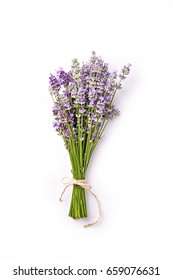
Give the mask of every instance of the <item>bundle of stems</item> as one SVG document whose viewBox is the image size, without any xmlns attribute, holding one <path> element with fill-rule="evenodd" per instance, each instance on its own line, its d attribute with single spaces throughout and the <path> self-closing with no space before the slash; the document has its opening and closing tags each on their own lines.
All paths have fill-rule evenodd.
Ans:
<svg viewBox="0 0 173 280">
<path fill-rule="evenodd" d="M 73 178 L 79 180 L 85 180 L 88 167 L 93 153 L 102 135 L 107 124 L 114 116 L 119 115 L 119 111 L 113 104 L 114 97 L 116 96 L 118 90 L 122 89 L 122 81 L 126 78 L 129 73 L 131 64 L 129 64 L 123 67 L 118 75 L 116 70 L 111 73 L 109 70 L 108 64 L 103 61 L 102 58 L 97 56 L 95 52 L 92 52 L 92 55 L 89 61 L 80 65 L 77 59 L 73 59 L 70 71 L 66 72 L 61 68 L 56 72 L 56 75 L 50 75 L 49 82 L 49 90 L 54 104 L 53 107 L 53 112 L 54 120 L 53 125 L 58 135 L 60 135 L 63 139 L 70 158 Z M 69 216 L 75 219 L 87 217 L 87 209 L 85 193 L 85 189 L 80 187 L 79 185 L 74 185 L 72 195 L 69 213 Z"/>
</svg>

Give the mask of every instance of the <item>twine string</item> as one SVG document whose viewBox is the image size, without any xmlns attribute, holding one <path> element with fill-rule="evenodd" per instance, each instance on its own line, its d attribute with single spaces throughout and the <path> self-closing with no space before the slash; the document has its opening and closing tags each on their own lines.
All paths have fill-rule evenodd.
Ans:
<svg viewBox="0 0 173 280">
<path fill-rule="evenodd" d="M 90 193 L 95 199 L 97 203 L 98 207 L 99 216 L 96 221 L 92 222 L 93 223 L 85 224 L 84 226 L 85 228 L 96 224 L 98 223 L 101 217 L 101 209 L 100 204 L 98 198 L 95 193 L 92 192 L 91 189 L 92 188 L 91 185 L 87 184 L 85 180 L 79 180 L 72 178 L 74 179 L 67 178 L 69 177 L 65 177 L 62 179 L 62 183 L 66 186 L 65 187 L 61 195 L 59 200 L 62 201 L 62 198 L 67 188 L 74 185 L 78 185 L 79 186 Z"/>
</svg>

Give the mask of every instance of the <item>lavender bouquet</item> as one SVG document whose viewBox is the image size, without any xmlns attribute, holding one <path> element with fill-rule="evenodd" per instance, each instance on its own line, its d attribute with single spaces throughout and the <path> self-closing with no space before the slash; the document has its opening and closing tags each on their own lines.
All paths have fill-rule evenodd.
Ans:
<svg viewBox="0 0 173 280">
<path fill-rule="evenodd" d="M 56 75 L 50 75 L 49 82 L 50 86 L 49 91 L 54 103 L 53 110 L 54 121 L 53 125 L 58 135 L 60 135 L 63 139 L 71 161 L 73 179 L 64 178 L 66 179 L 64 192 L 68 186 L 73 185 L 73 189 L 69 213 L 69 216 L 75 219 L 87 217 L 87 209 L 85 193 L 86 190 L 90 192 L 94 196 L 98 203 L 99 209 L 99 217 L 100 219 L 100 206 L 96 195 L 91 191 L 91 187 L 85 181 L 88 167 L 93 153 L 99 141 L 108 122 L 113 119 L 114 116 L 119 115 L 119 111 L 113 104 L 113 100 L 118 90 L 122 89 L 122 81 L 126 78 L 129 73 L 131 64 L 123 67 L 119 75 L 118 76 L 117 71 L 110 73 L 107 63 L 104 62 L 101 57 L 96 56 L 96 52 L 92 52 L 92 55 L 89 61 L 80 65 L 77 59 L 73 59 L 71 69 L 69 72 L 65 72 L 61 67 L 56 73 Z M 97 223 L 99 218 L 98 220 L 86 226 L 87 226 Z"/>
</svg>

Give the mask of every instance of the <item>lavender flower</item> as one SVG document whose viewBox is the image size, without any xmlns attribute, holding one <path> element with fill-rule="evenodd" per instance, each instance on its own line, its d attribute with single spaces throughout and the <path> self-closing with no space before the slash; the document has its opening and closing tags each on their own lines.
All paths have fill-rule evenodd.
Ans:
<svg viewBox="0 0 173 280">
<path fill-rule="evenodd" d="M 63 85 L 68 85 L 70 81 L 70 77 L 68 73 L 67 73 L 61 68 L 60 67 L 59 71 L 56 72 L 57 75 L 55 76 L 51 74 L 50 75 L 49 79 L 50 89 L 52 92 L 56 92 L 59 91 L 60 87 Z"/>
<path fill-rule="evenodd" d="M 50 93 L 54 96 L 55 100 L 53 110 L 52 109 L 55 120 L 62 121 L 54 126 L 57 132 L 66 140 L 72 140 L 74 132 L 76 139 L 83 139 L 83 137 L 79 137 L 80 130 L 79 132 L 78 125 L 80 129 L 84 128 L 88 133 L 90 130 L 91 138 L 95 141 L 105 122 L 119 114 L 119 111 L 111 103 L 116 92 L 122 88 L 121 81 L 125 79 L 129 73 L 131 64 L 123 67 L 119 76 L 120 80 L 117 82 L 117 71 L 109 72 L 108 64 L 103 61 L 101 57 L 96 56 L 95 52 L 92 52 L 91 58 L 88 63 L 84 63 L 81 67 L 77 59 L 73 59 L 71 70 L 66 72 L 61 68 L 57 71 L 55 76 L 51 74 L 49 79 L 50 87 Z M 70 135 L 69 129 L 66 128 L 71 126 L 72 135 Z M 72 128 L 75 127 L 75 130 Z"/>
<path fill-rule="evenodd" d="M 97 56 L 95 52 L 92 52 L 92 55 L 89 61 L 80 65 L 77 59 L 73 59 L 70 71 L 66 72 L 61 68 L 57 71 L 55 75 L 50 74 L 49 81 L 49 90 L 53 100 L 54 104 L 52 111 L 54 119 L 53 126 L 57 133 L 59 135 L 63 138 L 66 147 L 69 153 L 72 166 L 73 177 L 77 179 L 85 179 L 86 172 L 90 161 L 91 156 L 100 139 L 107 124 L 111 120 L 116 116 L 119 115 L 119 111 L 113 103 L 113 100 L 118 91 L 122 88 L 122 82 L 129 74 L 131 65 L 129 64 L 125 65 L 120 72 L 120 74 L 115 70 L 111 73 L 107 63 L 105 63 L 101 57 Z M 87 216 L 84 190 L 76 189 L 74 187 L 69 215 L 75 218 L 85 217 Z"/>
</svg>

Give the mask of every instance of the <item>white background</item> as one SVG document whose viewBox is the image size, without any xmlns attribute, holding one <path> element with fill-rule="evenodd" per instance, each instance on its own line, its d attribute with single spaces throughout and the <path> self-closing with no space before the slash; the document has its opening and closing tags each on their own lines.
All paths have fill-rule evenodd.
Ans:
<svg viewBox="0 0 173 280">
<path fill-rule="evenodd" d="M 1 268 L 0 273 L 4 279 L 12 279 L 12 269 L 19 265 L 23 266 L 54 265 L 60 266 L 81 263 L 81 267 L 96 266 L 101 269 L 105 266 L 159 266 L 162 274 L 158 279 L 170 279 L 170 265 L 173 260 L 173 190 L 172 166 L 173 160 L 173 135 L 172 131 L 173 109 L 172 74 L 173 70 L 172 13 L 172 0 L 126 1 L 90 1 L 52 1 L 17 1 L 2 1 L 0 12 L 1 39 L 0 50 L 0 126 L 1 130 L 0 149 L 1 174 L 0 179 L 0 250 Z M 52 102 L 48 92 L 48 79 L 50 73 L 61 67 L 68 71 L 70 67 L 72 59 L 77 57 L 81 62 L 89 59 L 92 49 L 110 64 L 110 68 L 120 70 L 124 64 L 132 63 L 132 70 L 115 102 L 121 112 L 120 116 L 110 123 L 93 157 L 87 179 L 98 196 L 102 207 L 102 219 L 99 225 L 86 229 L 82 228 L 85 222 L 91 222 L 98 216 L 95 200 L 87 194 L 89 218 L 84 221 L 75 221 L 68 217 L 71 190 L 67 191 L 61 204 L 58 199 L 63 187 L 61 180 L 63 176 L 71 176 L 69 158 L 62 141 L 56 134 L 52 126 Z M 107 279 L 106 276 L 100 275 L 99 279 Z"/>
</svg>

